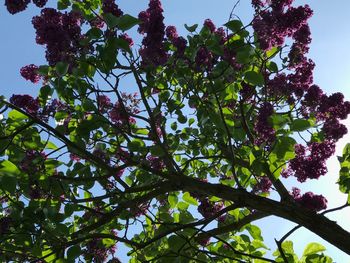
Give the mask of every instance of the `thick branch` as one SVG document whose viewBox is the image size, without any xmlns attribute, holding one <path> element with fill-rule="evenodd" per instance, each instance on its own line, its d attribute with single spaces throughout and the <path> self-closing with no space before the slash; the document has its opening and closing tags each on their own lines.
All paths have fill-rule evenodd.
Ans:
<svg viewBox="0 0 350 263">
<path fill-rule="evenodd" d="M 299 224 L 308 229 L 346 253 L 350 255 L 350 233 L 345 230 L 337 224 L 324 216 L 311 211 L 291 202 L 280 202 L 248 193 L 244 190 L 231 188 L 231 187 L 219 184 L 212 184 L 203 182 L 190 178 L 181 178 L 183 181 L 184 190 L 191 191 L 196 191 L 203 194 L 216 196 L 225 200 L 229 200 L 262 212 L 277 216 Z"/>
</svg>

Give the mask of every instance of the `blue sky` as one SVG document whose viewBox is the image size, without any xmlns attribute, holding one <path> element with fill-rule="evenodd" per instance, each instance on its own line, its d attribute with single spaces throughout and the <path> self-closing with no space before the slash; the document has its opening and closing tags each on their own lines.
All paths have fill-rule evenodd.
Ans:
<svg viewBox="0 0 350 263">
<path fill-rule="evenodd" d="M 314 82 L 328 93 L 332 93 L 340 91 L 344 93 L 346 98 L 350 100 L 350 54 L 349 50 L 350 42 L 350 18 L 349 14 L 350 6 L 350 0 L 324 1 L 306 1 L 296 0 L 294 4 L 309 4 L 314 11 L 314 15 L 310 21 L 313 41 L 309 55 L 316 63 L 316 68 L 314 72 Z M 39 12 L 39 9 L 31 7 L 26 11 L 14 16 L 8 14 L 4 7 L 0 7 L 0 35 L 2 39 L 0 43 L 1 56 L 0 73 L 0 94 L 8 97 L 14 93 L 24 93 L 36 95 L 40 86 L 34 85 L 22 79 L 19 74 L 19 69 L 23 66 L 29 64 L 45 64 L 43 48 L 35 44 L 34 30 L 31 24 L 31 17 Z M 163 0 L 163 4 L 167 25 L 176 25 L 180 34 L 185 34 L 184 24 L 200 24 L 207 18 L 211 18 L 218 26 L 224 24 L 227 20 L 235 1 L 229 0 L 212 1 L 208 0 Z M 311 190 L 325 195 L 329 200 L 329 207 L 344 204 L 346 196 L 338 194 L 336 183 L 338 173 L 337 160 L 333 158 L 328 163 L 329 174 L 320 180 L 309 182 L 301 187 L 305 192 Z M 289 229 L 291 225 L 282 220 L 270 218 L 259 222 L 268 241 L 272 243 L 274 237 L 279 238 Z M 136 16 L 139 11 L 146 9 L 148 0 L 121 0 L 117 2 L 124 11 Z M 307 243 L 320 240 L 307 231 L 299 231 L 291 237 L 295 240 L 297 250 L 300 254 Z M 249 22 L 252 16 L 252 11 L 249 0 L 242 0 L 235 13 L 244 21 Z M 350 231 L 350 208 L 340 213 L 336 213 L 331 217 Z M 328 253 L 337 263 L 350 262 L 350 256 L 346 256 L 338 250 L 327 245 Z M 350 135 L 338 143 L 338 156 L 346 142 L 350 142 Z M 50 5 L 55 5 L 55 1 L 49 1 Z M 350 121 L 347 121 L 348 125 L 350 130 Z"/>
</svg>

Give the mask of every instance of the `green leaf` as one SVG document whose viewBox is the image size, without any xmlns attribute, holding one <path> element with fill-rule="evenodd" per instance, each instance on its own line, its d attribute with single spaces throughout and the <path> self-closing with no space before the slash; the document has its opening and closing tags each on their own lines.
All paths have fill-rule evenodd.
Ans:
<svg viewBox="0 0 350 263">
<path fill-rule="evenodd" d="M 140 23 L 140 20 L 130 15 L 126 14 L 119 17 L 118 17 L 116 25 L 120 30 L 125 31 L 130 29 L 136 25 Z"/>
<path fill-rule="evenodd" d="M 58 10 L 62 10 L 67 9 L 70 5 L 70 1 L 68 0 L 59 0 L 57 3 L 57 8 Z"/>
<path fill-rule="evenodd" d="M 51 98 L 52 95 L 54 90 L 48 85 L 44 85 L 40 90 L 39 97 L 42 103 L 46 103 L 47 100 Z"/>
<path fill-rule="evenodd" d="M 270 50 L 266 51 L 266 56 L 271 59 L 272 58 L 277 55 L 279 50 L 280 50 L 280 47 L 272 47 Z"/>
<path fill-rule="evenodd" d="M 11 194 L 14 194 L 16 189 L 17 182 L 17 178 L 13 176 L 6 175 L 2 175 L 1 170 L 0 172 L 0 188 L 7 191 Z"/>
<path fill-rule="evenodd" d="M 57 72 L 59 76 L 63 76 L 68 72 L 69 64 L 64 62 L 58 62 L 55 67 L 56 71 Z"/>
<path fill-rule="evenodd" d="M 333 263 L 333 262 L 332 258 L 329 257 L 324 255 L 312 254 L 314 255 L 310 255 L 305 258 L 305 263 Z"/>
<path fill-rule="evenodd" d="M 177 252 L 178 252 L 179 249 L 186 243 L 186 239 L 176 235 L 173 235 L 169 237 L 168 242 L 170 250 Z"/>
<path fill-rule="evenodd" d="M 70 247 L 67 252 L 67 255 L 68 259 L 75 259 L 81 255 L 81 250 L 80 246 L 76 245 L 71 247 Z"/>
<path fill-rule="evenodd" d="M 239 48 L 238 47 L 236 58 L 238 63 L 245 64 L 247 64 L 251 62 L 252 56 L 254 54 L 254 50 L 249 46 L 244 46 Z"/>
<path fill-rule="evenodd" d="M 187 203 L 180 201 L 179 203 L 178 201 L 177 207 L 178 209 L 183 211 L 187 211 L 188 207 L 189 207 L 188 203 Z"/>
<path fill-rule="evenodd" d="M 7 160 L 5 160 L 0 162 L 0 175 L 2 175 L 15 176 L 20 174 L 20 170 L 18 169 L 16 165 L 11 162 Z"/>
<path fill-rule="evenodd" d="M 261 235 L 261 231 L 260 228 L 254 225 L 247 225 L 246 228 L 250 234 L 253 238 L 258 240 L 263 241 L 263 239 Z"/>
<path fill-rule="evenodd" d="M 191 196 L 188 192 L 185 192 L 183 195 L 183 200 L 192 205 L 198 206 L 198 203 L 196 199 Z"/>
<path fill-rule="evenodd" d="M 184 25 L 187 30 L 191 33 L 195 31 L 197 29 L 198 25 L 199 24 L 195 24 L 191 26 L 189 26 L 186 24 Z"/>
<path fill-rule="evenodd" d="M 165 153 L 164 152 L 161 146 L 157 145 L 152 146 L 150 147 L 150 151 L 153 156 L 157 156 L 160 157 L 164 156 Z"/>
<path fill-rule="evenodd" d="M 59 148 L 54 144 L 54 143 L 49 141 L 49 142 L 46 143 L 45 147 L 46 149 L 50 149 L 55 150 Z M 45 143 L 44 140 L 43 143 Z"/>
<path fill-rule="evenodd" d="M 297 120 L 293 120 L 293 121 L 290 125 L 290 129 L 293 131 L 303 131 L 308 129 L 313 126 L 312 125 L 313 122 L 311 120 L 301 119 L 295 119 Z"/>
<path fill-rule="evenodd" d="M 294 151 L 294 147 L 296 143 L 295 139 L 294 139 L 290 137 L 278 137 L 276 141 L 275 148 L 274 146 L 273 152 L 276 153 L 277 157 L 280 159 L 290 159 L 294 158 L 295 154 Z"/>
<path fill-rule="evenodd" d="M 308 244 L 305 249 L 303 253 L 303 256 L 309 256 L 307 255 L 317 254 L 318 252 L 322 252 L 326 250 L 326 249 L 323 245 L 313 242 L 309 244 Z"/>
<path fill-rule="evenodd" d="M 240 30 L 243 26 L 242 22 L 239 20 L 232 20 L 223 25 L 225 26 L 233 32 L 236 32 Z"/>
<path fill-rule="evenodd" d="M 276 63 L 272 61 L 270 61 L 267 63 L 267 67 L 270 71 L 274 72 L 278 72 L 278 67 Z"/>
<path fill-rule="evenodd" d="M 108 26 L 108 27 L 112 28 L 116 27 L 121 30 L 124 31 L 130 29 L 136 25 L 140 23 L 139 19 L 127 14 L 122 16 L 118 17 L 115 16 L 110 13 L 105 13 L 104 16 L 106 22 Z"/>
<path fill-rule="evenodd" d="M 8 115 L 8 118 L 13 120 L 16 121 L 21 121 L 27 119 L 28 119 L 28 117 L 20 112 L 16 110 L 11 110 Z"/>
<path fill-rule="evenodd" d="M 101 29 L 95 27 L 91 28 L 91 29 L 87 31 L 86 35 L 90 37 L 92 39 L 99 39 L 102 35 L 103 33 Z"/>
<path fill-rule="evenodd" d="M 145 147 L 145 143 L 142 140 L 136 139 L 128 143 L 128 145 L 127 145 L 129 150 L 133 152 L 143 152 Z"/>
<path fill-rule="evenodd" d="M 183 124 L 185 124 L 187 122 L 187 118 L 183 115 L 179 115 L 178 117 L 178 121 Z"/>
<path fill-rule="evenodd" d="M 244 73 L 246 74 L 245 75 L 244 80 L 245 82 L 254 86 L 263 86 L 264 84 L 264 78 L 262 74 L 254 71 L 248 71 Z"/>
<path fill-rule="evenodd" d="M 168 201 L 170 205 L 171 210 L 172 209 L 175 208 L 178 202 L 178 198 L 177 195 L 173 194 L 170 194 L 168 197 Z"/>
<path fill-rule="evenodd" d="M 50 67 L 46 65 L 41 65 L 40 67 L 39 65 L 38 73 L 41 75 L 45 76 L 49 74 Z"/>
</svg>

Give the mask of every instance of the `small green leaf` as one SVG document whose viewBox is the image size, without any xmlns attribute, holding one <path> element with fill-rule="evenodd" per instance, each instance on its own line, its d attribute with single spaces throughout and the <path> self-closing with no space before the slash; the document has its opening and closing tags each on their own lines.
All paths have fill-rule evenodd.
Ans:
<svg viewBox="0 0 350 263">
<path fill-rule="evenodd" d="M 128 149 L 133 152 L 141 152 L 143 151 L 145 147 L 145 143 L 142 140 L 136 139 L 128 143 Z"/>
<path fill-rule="evenodd" d="M 173 194 L 170 194 L 168 197 L 168 201 L 170 205 L 170 208 L 173 208 L 171 209 L 175 208 L 178 202 L 178 198 L 177 195 Z"/>
<path fill-rule="evenodd" d="M 47 100 L 50 99 L 53 93 L 53 89 L 48 85 L 44 85 L 40 90 L 40 92 L 39 96 L 40 100 L 42 103 L 46 103 Z"/>
<path fill-rule="evenodd" d="M 225 26 L 233 32 L 236 32 L 242 28 L 243 26 L 242 22 L 239 20 L 232 20 L 223 25 Z"/>
<path fill-rule="evenodd" d="M 50 68 L 50 67 L 46 65 L 42 65 L 40 66 L 39 67 L 38 72 L 39 74 L 44 76 L 48 75 Z"/>
<path fill-rule="evenodd" d="M 165 153 L 164 152 L 161 146 L 157 145 L 153 145 L 155 146 L 151 146 L 150 149 L 152 155 L 155 156 L 161 157 L 164 156 Z"/>
<path fill-rule="evenodd" d="M 140 23 L 140 20 L 130 15 L 126 14 L 127 15 L 123 15 L 120 17 L 118 17 L 116 25 L 120 30 L 125 31 L 130 29 L 136 25 Z"/>
<path fill-rule="evenodd" d="M 88 36 L 92 39 L 99 39 L 102 35 L 103 33 L 101 29 L 94 27 L 89 30 L 88 31 L 86 34 Z"/>
<path fill-rule="evenodd" d="M 56 71 L 57 72 L 59 76 L 63 76 L 68 72 L 69 64 L 64 62 L 58 62 L 55 67 Z"/>
<path fill-rule="evenodd" d="M 104 16 L 106 22 L 108 26 L 108 27 L 112 28 L 116 27 L 121 30 L 124 31 L 130 29 L 136 25 L 139 24 L 140 21 L 136 18 L 132 16 L 127 14 L 122 16 L 118 17 L 115 16 L 110 13 L 105 13 Z"/>
<path fill-rule="evenodd" d="M 253 238 L 258 240 L 263 241 L 263 239 L 261 235 L 261 231 L 260 228 L 254 225 L 247 225 L 246 228 L 250 234 Z"/>
<path fill-rule="evenodd" d="M 13 176 L 6 175 L 2 175 L 1 170 L 0 173 L 0 189 L 6 190 L 7 191 L 11 194 L 14 194 L 16 189 L 17 182 L 17 178 Z"/>
<path fill-rule="evenodd" d="M 16 165 L 11 162 L 7 160 L 5 160 L 0 162 L 0 175 L 4 175 L 15 176 L 20 174 L 20 170 L 18 169 Z"/>
<path fill-rule="evenodd" d="M 8 118 L 13 120 L 16 121 L 21 121 L 27 119 L 28 119 L 28 117 L 20 112 L 16 110 L 13 110 L 9 112 L 8 117 Z"/>
<path fill-rule="evenodd" d="M 270 71 L 274 72 L 278 72 L 278 67 L 276 63 L 272 61 L 270 61 L 267 63 L 267 67 Z"/>
<path fill-rule="evenodd" d="M 293 131 L 303 131 L 309 129 L 311 126 L 312 128 L 312 122 L 310 120 L 302 119 L 295 119 L 297 120 L 293 120 L 293 121 L 290 125 L 290 129 Z"/>
<path fill-rule="evenodd" d="M 263 86 L 264 84 L 264 78 L 262 74 L 254 71 L 247 71 L 244 78 L 245 82 L 254 86 Z"/>
<path fill-rule="evenodd" d="M 323 245 L 313 242 L 309 244 L 308 244 L 305 249 L 303 253 L 303 256 L 309 256 L 307 255 L 317 254 L 318 252 L 322 252 L 326 250 L 326 249 Z"/>
<path fill-rule="evenodd" d="M 276 141 L 276 143 L 273 152 L 276 153 L 277 157 L 280 159 L 286 159 L 286 158 L 290 159 L 294 158 L 295 154 L 294 151 L 294 147 L 296 143 L 295 139 L 294 139 L 290 137 L 278 137 Z"/>
<path fill-rule="evenodd" d="M 59 148 L 54 144 L 54 143 L 49 141 L 49 143 L 48 141 L 45 147 L 46 149 L 50 149 L 55 150 Z M 44 141 L 43 142 L 44 144 Z"/>
<path fill-rule="evenodd" d="M 76 245 L 71 247 L 70 247 L 67 252 L 67 255 L 68 259 L 75 259 L 80 256 L 81 252 L 81 250 L 80 246 Z"/>
<path fill-rule="evenodd" d="M 57 8 L 58 10 L 62 10 L 67 9 L 70 5 L 70 1 L 68 0 L 59 0 L 57 3 Z"/>
<path fill-rule="evenodd" d="M 197 29 L 198 25 L 199 24 L 195 24 L 191 26 L 189 26 L 186 24 L 184 25 L 187 30 L 191 33 L 195 31 Z"/>
<path fill-rule="evenodd" d="M 177 123 L 175 122 L 174 121 L 171 125 L 171 129 L 175 131 L 176 129 L 177 131 Z"/>
<path fill-rule="evenodd" d="M 187 203 L 180 201 L 179 203 L 178 201 L 177 207 L 178 209 L 183 211 L 187 211 L 188 207 L 189 207 L 188 203 Z"/>
<path fill-rule="evenodd" d="M 179 115 L 178 117 L 178 121 L 183 124 L 187 122 L 187 118 L 183 115 Z"/>
<path fill-rule="evenodd" d="M 190 204 L 197 206 L 198 204 L 197 200 L 191 196 L 188 192 L 185 192 L 183 195 L 183 200 Z"/>
</svg>

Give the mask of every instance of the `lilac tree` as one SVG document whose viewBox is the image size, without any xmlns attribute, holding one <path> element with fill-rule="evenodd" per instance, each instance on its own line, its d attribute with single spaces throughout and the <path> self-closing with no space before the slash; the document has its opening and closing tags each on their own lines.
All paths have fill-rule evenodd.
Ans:
<svg viewBox="0 0 350 263">
<path fill-rule="evenodd" d="M 327 213 L 345 208 L 349 202 L 340 207 L 327 209 L 327 199 L 320 193 L 302 192 L 295 186 L 285 185 L 285 177 L 295 177 L 300 184 L 327 174 L 326 160 L 335 153 L 335 143 L 348 132 L 340 121 L 346 119 L 350 111 L 350 104 L 341 93 L 327 95 L 313 81 L 314 62 L 307 57 L 311 36 L 308 21 L 313 13 L 309 6 L 293 6 L 293 0 L 251 0 L 255 11 L 252 22 L 246 25 L 236 18 L 218 28 L 209 18 L 200 25 L 187 26 L 187 37 L 180 36 L 174 26 L 164 24 L 163 9 L 160 0 L 150 0 L 148 8 L 136 16 L 125 14 L 114 0 L 59 0 L 56 9 L 45 7 L 47 0 L 5 0 L 6 9 L 12 14 L 24 11 L 29 4 L 35 4 L 42 12 L 31 20 L 36 32 L 36 43 L 45 47 L 47 65 L 28 65 L 19 70 L 24 79 L 41 85 L 38 95 L 15 94 L 8 99 L 1 97 L 0 144 L 0 257 L 1 261 L 36 262 L 120 262 L 115 255 L 117 243 L 124 243 L 132 262 L 333 262 L 321 244 L 309 243 L 302 255 L 296 255 L 288 236 L 300 227 L 306 228 L 350 255 L 350 233 L 326 217 Z M 269 255 L 261 231 L 253 222 L 272 215 L 294 222 L 298 225 L 276 242 L 273 255 Z M 340 159 L 341 167 L 339 180 L 340 192 L 350 194 L 350 145 Z M 143 39 L 138 46 L 127 33 L 135 27 Z M 134 87 L 124 84 L 124 78 L 131 79 Z"/>
</svg>

